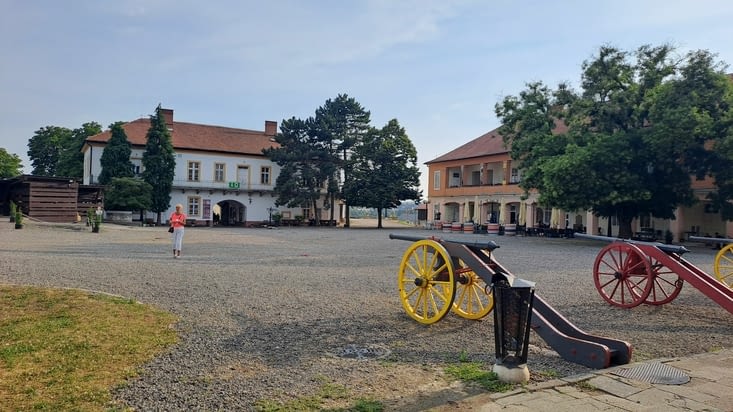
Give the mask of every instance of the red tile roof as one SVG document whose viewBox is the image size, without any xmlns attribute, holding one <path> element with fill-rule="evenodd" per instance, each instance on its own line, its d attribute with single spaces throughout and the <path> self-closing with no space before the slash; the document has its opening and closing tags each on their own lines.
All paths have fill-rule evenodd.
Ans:
<svg viewBox="0 0 733 412">
<path fill-rule="evenodd" d="M 502 136 L 497 132 L 497 128 L 439 157 L 424 163 L 428 164 L 447 161 L 458 160 L 497 154 L 509 152 L 504 146 Z"/>
<path fill-rule="evenodd" d="M 437 158 L 424 163 L 427 164 L 449 161 L 460 160 L 490 155 L 505 154 L 509 152 L 508 146 L 505 147 L 502 136 L 498 132 L 497 128 Z M 567 132 L 567 126 L 561 121 L 556 120 L 553 134 L 559 134 Z"/>
<path fill-rule="evenodd" d="M 191 150 L 250 155 L 263 155 L 261 150 L 271 147 L 278 147 L 277 143 L 271 141 L 273 134 L 267 134 L 263 131 L 258 131 L 172 121 L 168 125 L 170 131 L 174 150 Z M 144 146 L 146 142 L 146 137 L 150 124 L 150 119 L 142 118 L 123 124 L 128 141 L 134 146 Z M 111 136 L 111 131 L 108 130 L 102 133 L 86 138 L 86 143 L 106 143 Z"/>
</svg>

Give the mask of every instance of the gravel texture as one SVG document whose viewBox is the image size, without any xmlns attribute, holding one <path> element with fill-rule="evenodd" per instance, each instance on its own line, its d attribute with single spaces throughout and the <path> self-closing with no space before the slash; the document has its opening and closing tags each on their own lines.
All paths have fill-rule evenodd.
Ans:
<svg viewBox="0 0 733 412">
<path fill-rule="evenodd" d="M 288 228 L 266 229 L 218 228 L 186 228 L 182 258 L 173 260 L 170 237 L 165 228 L 146 228 L 103 225 L 100 234 L 93 234 L 84 226 L 28 223 L 23 230 L 14 230 L 9 223 L 0 226 L 0 283 L 79 288 L 125 296 L 169 310 L 179 316 L 180 343 L 142 368 L 139 376 L 114 392 L 115 398 L 139 411 L 204 410 L 254 410 L 257 401 L 284 401 L 317 394 L 327 383 L 346 387 L 347 398 L 326 401 L 329 407 L 347 406 L 358 398 L 376 398 L 389 410 L 421 410 L 476 392 L 446 379 L 443 368 L 463 357 L 491 365 L 493 358 L 493 317 L 471 322 L 452 314 L 430 326 L 420 325 L 405 314 L 397 293 L 397 269 L 409 241 L 389 240 L 389 232 L 425 236 L 449 236 L 440 232 L 404 227 L 385 228 L 361 227 L 357 220 L 351 228 Z M 682 356 L 730 346 L 733 339 L 731 315 L 688 284 L 671 304 L 622 309 L 606 305 L 595 289 L 592 276 L 593 261 L 604 244 L 595 241 L 481 235 L 500 244 L 496 259 L 516 276 L 537 282 L 536 292 L 580 328 L 591 333 L 626 340 L 634 346 L 634 360 Z M 563 360 L 532 332 L 528 366 L 535 381 L 583 373 L 589 369 Z M 686 258 L 706 272 L 711 274 L 715 250 L 694 246 Z"/>
</svg>

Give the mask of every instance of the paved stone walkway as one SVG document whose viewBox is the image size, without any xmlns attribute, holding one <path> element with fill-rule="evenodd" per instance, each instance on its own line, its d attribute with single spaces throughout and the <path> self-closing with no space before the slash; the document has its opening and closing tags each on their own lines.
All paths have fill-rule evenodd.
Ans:
<svg viewBox="0 0 733 412">
<path fill-rule="evenodd" d="M 472 399 L 436 409 L 440 411 L 459 410 L 471 410 L 484 412 L 503 411 L 572 411 L 576 412 L 597 411 L 657 411 L 661 412 L 680 411 L 733 411 L 733 348 L 696 355 L 684 358 L 675 358 L 635 363 L 602 370 L 590 374 L 549 381 L 505 393 L 480 395 Z M 639 380 L 618 376 L 625 369 L 655 369 L 659 364 L 677 370 L 690 378 L 685 384 L 664 384 L 647 382 L 649 376 L 641 376 Z"/>
</svg>

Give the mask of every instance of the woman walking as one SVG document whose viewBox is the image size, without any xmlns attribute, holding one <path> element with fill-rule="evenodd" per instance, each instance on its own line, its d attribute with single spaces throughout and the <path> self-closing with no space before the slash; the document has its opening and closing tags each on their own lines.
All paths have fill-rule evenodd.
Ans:
<svg viewBox="0 0 733 412">
<path fill-rule="evenodd" d="M 180 204 L 175 205 L 175 211 L 171 214 L 169 219 L 171 227 L 173 230 L 173 254 L 174 258 L 179 258 L 182 247 L 182 241 L 184 233 L 184 228 L 187 217 L 182 211 L 183 206 Z"/>
</svg>

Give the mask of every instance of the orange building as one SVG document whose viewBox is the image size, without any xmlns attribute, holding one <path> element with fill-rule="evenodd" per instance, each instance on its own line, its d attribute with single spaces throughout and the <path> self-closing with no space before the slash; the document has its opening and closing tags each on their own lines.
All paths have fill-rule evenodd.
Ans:
<svg viewBox="0 0 733 412">
<path fill-rule="evenodd" d="M 539 204 L 537 192 L 531 192 L 526 199 L 522 199 L 523 191 L 518 185 L 522 178 L 521 171 L 514 165 L 502 138 L 495 129 L 445 154 L 425 163 L 428 168 L 428 178 L 427 223 L 429 227 L 443 228 L 446 224 L 454 228 L 463 224 L 477 225 L 490 231 L 498 225 L 506 227 L 509 235 L 516 226 L 518 232 L 525 230 L 530 233 L 546 231 L 571 229 L 592 234 L 602 234 L 616 236 L 619 232 L 616 218 L 600 218 L 585 210 L 568 211 L 555 209 Z M 675 242 L 688 240 L 689 236 L 721 236 L 733 239 L 733 223 L 724 221 L 719 212 L 714 210 L 705 196 L 715 188 L 711 179 L 693 181 L 693 188 L 699 202 L 690 208 L 677 208 L 674 220 L 656 219 L 649 216 L 639 216 L 631 226 L 638 236 L 646 239 L 651 234 L 658 240 L 663 240 L 667 230 L 671 231 Z M 563 125 L 558 125 L 556 132 L 562 133 Z"/>
</svg>

